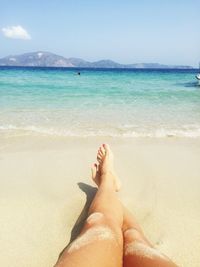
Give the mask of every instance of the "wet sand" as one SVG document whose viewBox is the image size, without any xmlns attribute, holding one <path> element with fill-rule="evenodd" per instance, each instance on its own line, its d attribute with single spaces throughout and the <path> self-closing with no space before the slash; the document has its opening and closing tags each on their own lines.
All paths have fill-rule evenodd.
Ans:
<svg viewBox="0 0 200 267">
<path fill-rule="evenodd" d="M 97 149 L 102 142 L 108 142 L 113 149 L 116 160 L 116 169 L 122 181 L 123 186 L 119 195 L 122 200 L 136 216 L 153 244 L 183 267 L 198 267 L 200 260 L 200 233 L 199 229 L 200 221 L 200 196 L 199 192 L 200 182 L 200 138 L 134 138 L 130 139 L 116 138 L 57 138 L 41 136 L 25 136 L 27 137 L 0 138 L 0 246 L 1 250 L 0 261 L 0 266 L 25 267 L 39 267 L 53 266 L 57 259 L 58 255 L 70 240 L 72 228 L 74 236 L 78 230 L 73 227 L 78 218 L 82 220 L 85 216 L 79 217 L 87 200 L 90 201 L 94 191 L 94 185 L 90 178 L 90 166 L 94 162 Z"/>
</svg>

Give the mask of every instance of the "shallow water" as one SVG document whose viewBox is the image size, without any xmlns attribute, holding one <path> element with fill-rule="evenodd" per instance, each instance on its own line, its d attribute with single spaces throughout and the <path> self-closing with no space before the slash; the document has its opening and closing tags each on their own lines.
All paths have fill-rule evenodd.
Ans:
<svg viewBox="0 0 200 267">
<path fill-rule="evenodd" d="M 127 137 L 150 136 L 160 137 L 171 136 L 177 136 L 200 137 L 200 88 L 197 84 L 195 78 L 196 70 L 112 70 L 80 69 L 81 75 L 77 75 L 77 70 L 73 69 L 37 68 L 12 68 L 0 67 L 0 134 L 7 135 L 47 134 L 65 136 L 112 136 Z"/>
</svg>

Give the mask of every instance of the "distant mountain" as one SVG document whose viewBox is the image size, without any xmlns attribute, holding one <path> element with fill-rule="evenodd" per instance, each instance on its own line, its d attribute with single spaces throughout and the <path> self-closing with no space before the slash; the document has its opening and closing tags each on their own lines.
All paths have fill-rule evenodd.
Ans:
<svg viewBox="0 0 200 267">
<path fill-rule="evenodd" d="M 99 61 L 93 62 L 92 64 L 94 68 L 126 68 L 126 65 L 120 64 L 115 62 L 111 60 L 101 60 Z"/>
<path fill-rule="evenodd" d="M 74 67 L 88 68 L 92 68 L 93 67 L 92 64 L 94 63 L 90 62 L 89 62 L 79 58 L 69 58 L 69 60 L 73 66 Z"/>
<path fill-rule="evenodd" d="M 168 68 L 172 69 L 176 68 L 181 69 L 192 69 L 192 66 L 168 65 L 164 65 L 156 63 L 146 63 L 126 64 L 122 64 L 109 60 L 102 60 L 94 62 L 85 61 L 85 60 L 77 58 L 67 58 L 49 52 L 39 51 L 37 52 L 27 53 L 20 55 L 11 55 L 0 59 L 0 66 L 23 66 L 46 67 L 60 67 L 93 68 L 145 68 L 158 69 L 163 68 Z"/>
<path fill-rule="evenodd" d="M 5 57 L 1 59 L 0 60 L 0 66 L 27 66 L 46 67 L 52 66 L 57 67 L 74 67 L 71 62 L 67 59 L 61 56 L 56 55 L 48 52 L 35 52 L 31 53 L 27 53 L 20 55 L 14 55 Z"/>
</svg>

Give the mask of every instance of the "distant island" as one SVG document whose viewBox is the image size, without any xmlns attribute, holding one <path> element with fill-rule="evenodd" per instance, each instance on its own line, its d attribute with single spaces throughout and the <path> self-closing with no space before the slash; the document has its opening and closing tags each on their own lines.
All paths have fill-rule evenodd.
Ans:
<svg viewBox="0 0 200 267">
<path fill-rule="evenodd" d="M 14 66 L 29 67 L 27 66 L 34 67 L 56 67 L 87 68 L 119 68 L 134 69 L 138 68 L 143 69 L 149 68 L 150 69 L 191 69 L 194 68 L 190 66 L 178 65 L 167 65 L 156 63 L 144 63 L 126 64 L 122 64 L 115 62 L 111 60 L 101 60 L 93 62 L 86 61 L 82 59 L 78 58 L 66 58 L 62 56 L 51 53 L 50 52 L 38 51 L 39 52 L 34 52 L 17 55 L 11 55 L 0 59 L 0 66 Z"/>
</svg>

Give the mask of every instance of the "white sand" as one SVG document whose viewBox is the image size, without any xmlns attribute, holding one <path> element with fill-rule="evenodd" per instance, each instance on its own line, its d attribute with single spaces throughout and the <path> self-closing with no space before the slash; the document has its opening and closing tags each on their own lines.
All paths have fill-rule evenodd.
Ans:
<svg viewBox="0 0 200 267">
<path fill-rule="evenodd" d="M 123 187 L 120 195 L 122 200 L 135 214 L 142 226 L 146 234 L 155 245 L 164 253 L 175 260 L 178 265 L 185 267 L 199 267 L 200 263 L 200 196 L 199 192 L 200 184 L 200 139 L 178 139 L 174 138 L 158 139 L 100 139 L 84 139 L 37 137 L 10 138 L 0 139 L 0 262 L 0 266 L 25 267 L 45 267 L 54 265 L 60 252 L 67 244 L 70 238 L 70 233 L 85 204 L 86 196 L 76 183 L 80 182 L 92 185 L 90 178 L 90 166 L 94 161 L 97 148 L 103 142 L 110 142 L 116 157 L 116 168 L 122 181 Z"/>
</svg>

